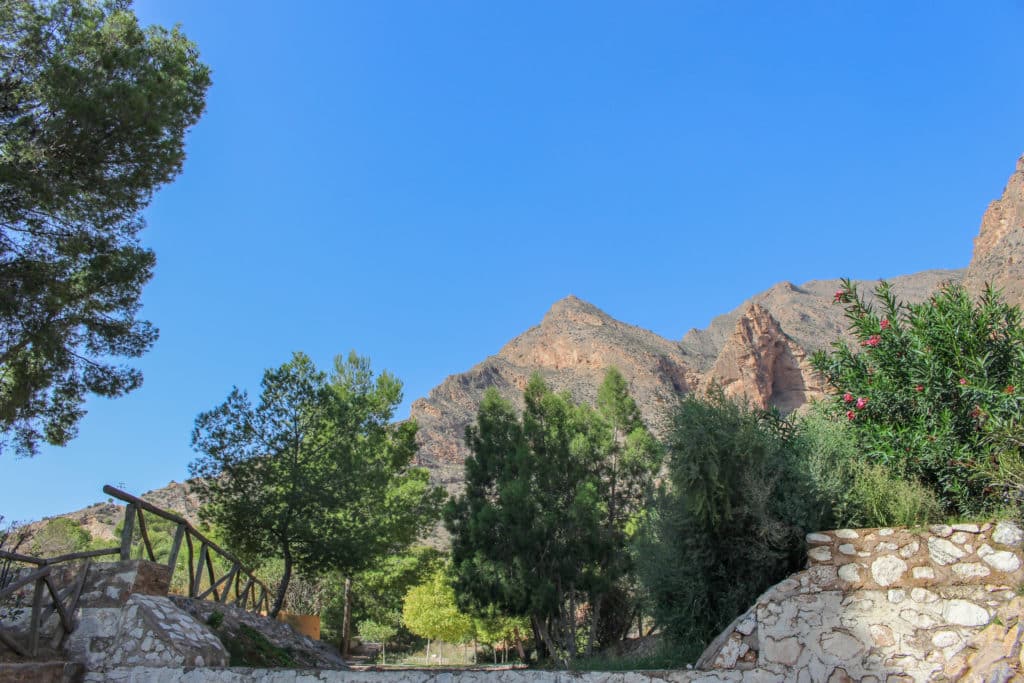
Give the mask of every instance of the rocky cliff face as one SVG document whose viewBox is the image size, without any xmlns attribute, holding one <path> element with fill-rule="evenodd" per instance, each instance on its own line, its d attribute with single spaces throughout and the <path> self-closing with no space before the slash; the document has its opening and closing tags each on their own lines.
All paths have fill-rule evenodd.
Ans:
<svg viewBox="0 0 1024 683">
<path fill-rule="evenodd" d="M 431 469 L 436 481 L 456 486 L 462 480 L 462 462 L 468 453 L 463 441 L 465 427 L 474 420 L 483 391 L 492 386 L 518 406 L 522 407 L 522 392 L 532 372 L 539 372 L 553 389 L 570 393 L 576 401 L 594 402 L 606 368 L 615 366 L 622 372 L 648 423 L 658 429 L 666 409 L 677 397 L 695 389 L 702 379 L 679 344 L 648 331 L 616 320 L 592 305 L 574 296 L 570 296 L 555 303 L 539 324 L 509 342 L 497 353 L 466 372 L 451 376 L 430 392 L 429 396 L 413 403 L 410 414 L 420 425 L 420 462 Z"/>
<path fill-rule="evenodd" d="M 976 294 L 988 283 L 1002 289 L 1007 300 L 1018 305 L 1024 304 L 1024 155 L 1017 162 L 1015 171 L 1011 176 L 1000 199 L 992 202 L 983 217 L 979 233 L 974 243 L 974 253 L 965 277 L 965 284 Z"/>
</svg>

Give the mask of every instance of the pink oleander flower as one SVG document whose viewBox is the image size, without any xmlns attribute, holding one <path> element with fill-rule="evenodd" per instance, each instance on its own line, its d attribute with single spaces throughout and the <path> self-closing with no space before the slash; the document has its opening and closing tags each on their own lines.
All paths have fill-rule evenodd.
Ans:
<svg viewBox="0 0 1024 683">
<path fill-rule="evenodd" d="M 889 320 L 887 319 L 882 319 L 880 325 L 881 329 L 884 330 L 888 329 L 890 326 Z"/>
<path fill-rule="evenodd" d="M 968 380 L 965 378 L 960 378 L 959 380 L 959 384 L 962 385 L 966 385 L 968 384 Z"/>
<path fill-rule="evenodd" d="M 849 403 L 853 402 L 854 398 L 851 393 L 847 392 L 843 394 L 843 400 L 845 403 Z"/>
<path fill-rule="evenodd" d="M 1008 394 L 1013 394 L 1015 390 L 1015 386 L 1013 385 L 1009 385 L 1005 388 L 1004 392 Z"/>
<path fill-rule="evenodd" d="M 856 407 L 858 409 L 863 409 L 867 404 L 869 399 L 865 397 L 857 398 Z"/>
<path fill-rule="evenodd" d="M 861 341 L 860 345 L 870 347 L 877 347 L 881 340 L 880 335 L 871 335 L 868 339 Z"/>
<path fill-rule="evenodd" d="M 844 294 L 843 290 L 837 290 L 834 294 L 833 303 L 841 302 L 843 300 Z"/>
<path fill-rule="evenodd" d="M 852 410 L 848 411 L 847 411 L 846 415 L 849 421 L 850 420 L 854 420 L 856 416 L 856 413 Z"/>
<path fill-rule="evenodd" d="M 915 386 L 915 391 L 920 392 L 922 392 L 924 389 L 923 385 L 919 384 Z"/>
</svg>

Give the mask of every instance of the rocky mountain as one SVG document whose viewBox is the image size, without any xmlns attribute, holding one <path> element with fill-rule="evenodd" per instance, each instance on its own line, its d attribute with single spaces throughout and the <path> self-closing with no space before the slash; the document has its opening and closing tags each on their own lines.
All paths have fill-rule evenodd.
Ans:
<svg viewBox="0 0 1024 683">
<path fill-rule="evenodd" d="M 1019 305 L 1024 304 L 1024 155 L 1017 162 L 1015 171 L 1011 176 L 1000 199 L 992 202 L 983 217 L 979 234 L 975 240 L 973 257 L 965 275 L 965 284 L 974 292 L 980 291 L 987 282 L 1003 290 L 1004 296 L 1009 302 Z"/>
<path fill-rule="evenodd" d="M 809 355 L 844 337 L 846 325 L 842 308 L 831 303 L 840 280 L 817 280 L 798 285 L 784 281 L 754 296 L 730 312 L 714 319 L 706 330 L 691 329 L 681 340 L 665 339 L 649 331 L 613 319 L 594 306 L 572 295 L 554 304 L 539 324 L 508 343 L 497 353 L 464 373 L 453 375 L 412 406 L 411 415 L 420 423 L 420 462 L 432 470 L 435 480 L 457 490 L 462 478 L 462 464 L 468 452 L 463 442 L 464 429 L 473 419 L 484 390 L 492 386 L 511 401 L 521 405 L 521 392 L 531 372 L 539 372 L 553 389 L 569 391 L 577 401 L 593 401 L 604 370 L 613 364 L 624 374 L 647 422 L 661 432 L 667 408 L 680 396 L 718 384 L 728 396 L 745 397 L 754 404 L 789 412 L 823 394 L 822 379 L 809 367 Z M 934 270 L 889 279 L 897 296 L 906 301 L 922 301 L 943 283 L 962 281 L 976 293 L 989 281 L 1002 289 L 1011 302 L 1024 304 L 1024 160 L 1022 156 L 1000 199 L 992 203 L 984 215 L 968 270 Z M 867 293 L 878 281 L 861 281 L 856 284 Z"/>
<path fill-rule="evenodd" d="M 75 521 L 90 534 L 93 540 L 111 541 L 111 546 L 115 546 L 120 541 L 115 528 L 124 520 L 124 505 L 112 497 L 103 502 L 98 502 L 88 507 L 59 516 Z M 200 501 L 188 482 L 181 483 L 172 481 L 167 486 L 141 494 L 141 498 L 161 508 L 181 515 L 194 524 L 198 521 Z M 42 529 L 50 518 L 27 524 L 26 529 L 30 535 Z"/>
<path fill-rule="evenodd" d="M 450 376 L 426 396 L 413 403 L 410 415 L 420 423 L 420 463 L 432 470 L 435 480 L 455 490 L 461 482 L 463 462 L 468 453 L 462 439 L 466 427 L 474 418 L 484 391 L 491 386 L 521 408 L 521 393 L 532 372 L 539 372 L 552 389 L 569 392 L 575 400 L 593 402 L 606 368 L 616 366 L 624 375 L 645 419 L 657 433 L 663 430 L 668 408 L 681 396 L 718 384 L 729 397 L 743 397 L 761 407 L 773 406 L 787 413 L 824 394 L 822 380 L 809 366 L 809 355 L 843 336 L 845 327 L 842 308 L 831 304 L 840 280 L 820 280 L 798 286 L 784 281 L 746 301 L 733 311 L 716 318 L 706 330 L 692 330 L 680 340 L 669 340 L 644 329 L 615 320 L 594 306 L 572 295 L 555 303 L 538 325 L 512 340 L 497 353 L 465 372 Z M 929 271 L 891 279 L 898 296 L 910 301 L 922 300 L 943 282 L 961 280 L 963 271 Z M 865 291 L 873 288 L 876 282 L 858 282 Z"/>
<path fill-rule="evenodd" d="M 490 386 L 521 407 L 521 394 L 531 373 L 539 372 L 553 389 L 567 391 L 578 401 L 594 401 L 606 367 L 615 366 L 623 373 L 646 420 L 657 433 L 663 430 L 666 411 L 680 396 L 718 384 L 729 396 L 744 397 L 756 405 L 792 412 L 823 392 L 822 381 L 807 364 L 809 355 L 843 337 L 846 326 L 842 308 L 831 303 L 839 283 L 839 279 L 812 281 L 799 285 L 784 281 L 748 299 L 735 309 L 714 319 L 706 329 L 689 331 L 680 339 L 667 339 L 645 329 L 619 321 L 573 295 L 556 302 L 538 324 L 504 345 L 498 352 L 467 371 L 449 377 L 412 405 L 411 414 L 420 424 L 419 462 L 431 470 L 434 481 L 456 491 L 462 483 L 464 458 L 469 454 L 463 442 L 464 429 L 474 418 L 483 392 Z M 993 202 L 984 215 L 969 268 L 963 270 L 938 270 L 891 278 L 897 296 L 907 301 L 921 301 L 946 281 L 963 281 L 976 293 L 989 281 L 1003 289 L 1010 301 L 1024 305 L 1024 160 L 1022 156 L 1000 199 Z M 143 496 L 159 505 L 194 519 L 198 503 L 186 484 L 173 484 Z M 72 514 L 99 536 L 109 523 L 96 520 L 120 519 L 103 503 Z M 876 281 L 858 282 L 862 290 L 871 291 Z"/>
</svg>

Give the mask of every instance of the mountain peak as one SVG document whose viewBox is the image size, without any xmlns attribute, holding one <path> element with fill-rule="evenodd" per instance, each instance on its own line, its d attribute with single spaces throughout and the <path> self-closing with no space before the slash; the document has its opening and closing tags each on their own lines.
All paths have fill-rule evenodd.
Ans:
<svg viewBox="0 0 1024 683">
<path fill-rule="evenodd" d="M 610 320 L 610 316 L 594 305 L 571 294 L 554 303 L 543 318 L 542 325 L 548 324 L 559 321 L 566 321 L 591 325 L 601 325 Z"/>
</svg>

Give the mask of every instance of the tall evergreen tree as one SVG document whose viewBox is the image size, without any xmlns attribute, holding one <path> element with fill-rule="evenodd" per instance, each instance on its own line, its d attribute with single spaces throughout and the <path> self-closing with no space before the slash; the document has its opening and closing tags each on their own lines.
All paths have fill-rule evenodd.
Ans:
<svg viewBox="0 0 1024 683">
<path fill-rule="evenodd" d="M 476 424 L 467 429 L 467 442 L 473 454 L 466 461 L 466 493 L 448 505 L 446 522 L 452 534 L 455 586 L 462 605 L 482 615 L 491 607 L 510 615 L 530 616 L 536 637 L 553 655 L 566 661 L 578 655 L 578 612 L 586 602 L 594 607 L 630 567 L 625 548 L 625 522 L 640 506 L 655 469 L 656 452 L 618 373 L 612 372 L 602 389 L 601 411 L 573 404 L 568 395 L 552 393 L 537 374 L 532 377 L 524 393 L 525 408 L 520 420 L 512 406 L 492 390 L 484 395 Z"/>
<path fill-rule="evenodd" d="M 138 244 L 137 235 L 144 224 L 141 214 L 156 189 L 179 174 L 184 158 L 184 134 L 201 116 L 210 77 L 194 46 L 178 29 L 140 28 L 127 0 L 0 0 L 0 450 L 11 447 L 21 455 L 35 455 L 41 442 L 62 446 L 75 436 L 87 394 L 116 397 L 138 388 L 143 378 L 137 369 L 115 364 L 111 359 L 140 357 L 154 342 L 158 333 L 150 323 L 136 319 L 142 287 L 151 278 L 155 255 Z"/>
</svg>

